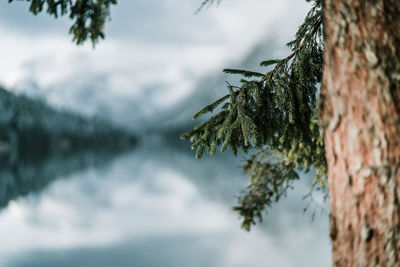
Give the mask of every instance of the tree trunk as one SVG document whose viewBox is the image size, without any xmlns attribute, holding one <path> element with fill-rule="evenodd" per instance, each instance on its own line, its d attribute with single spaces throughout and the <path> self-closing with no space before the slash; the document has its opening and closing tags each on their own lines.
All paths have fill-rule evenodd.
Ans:
<svg viewBox="0 0 400 267">
<path fill-rule="evenodd" d="M 400 0 L 325 0 L 324 7 L 326 41 L 323 85 L 320 110 L 321 123 L 324 128 L 326 153 L 328 164 L 328 181 L 330 204 L 330 233 L 332 244 L 334 266 L 400 266 L 400 107 Z"/>
</svg>

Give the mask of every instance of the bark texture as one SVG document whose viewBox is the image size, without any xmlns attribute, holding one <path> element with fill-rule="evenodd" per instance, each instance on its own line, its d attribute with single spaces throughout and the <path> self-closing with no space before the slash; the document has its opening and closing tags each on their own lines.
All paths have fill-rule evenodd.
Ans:
<svg viewBox="0 0 400 267">
<path fill-rule="evenodd" d="M 324 128 L 326 152 L 328 162 L 330 209 L 330 231 L 333 253 L 333 266 L 400 266 L 400 0 L 325 0 L 324 7 L 326 41 L 323 85 L 320 111 L 321 123 Z"/>
</svg>

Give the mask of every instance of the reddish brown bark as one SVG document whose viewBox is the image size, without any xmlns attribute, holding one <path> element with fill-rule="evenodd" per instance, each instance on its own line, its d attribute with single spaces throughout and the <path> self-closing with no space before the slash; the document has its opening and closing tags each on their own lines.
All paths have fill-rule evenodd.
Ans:
<svg viewBox="0 0 400 267">
<path fill-rule="evenodd" d="M 320 120 L 325 130 L 325 142 L 328 165 L 330 208 L 330 233 L 332 242 L 333 266 L 400 266 L 400 97 L 400 0 L 326 0 L 324 8 L 326 41 L 325 48 L 325 59 Z"/>
</svg>

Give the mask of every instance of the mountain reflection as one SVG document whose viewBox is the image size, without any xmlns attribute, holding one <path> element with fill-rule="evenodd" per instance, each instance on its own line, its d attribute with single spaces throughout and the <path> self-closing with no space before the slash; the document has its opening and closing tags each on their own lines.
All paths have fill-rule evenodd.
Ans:
<svg viewBox="0 0 400 267">
<path fill-rule="evenodd" d="M 70 151 L 69 153 L 60 153 L 44 154 L 39 151 L 34 154 L 31 152 L 17 159 L 15 155 L 3 155 L 0 158 L 0 209 L 6 208 L 10 201 L 32 194 L 38 194 L 43 190 L 51 183 L 55 180 L 63 177 L 67 177 L 72 174 L 88 168 L 95 168 L 104 165 L 121 152 L 120 150 L 98 150 L 90 149 Z"/>
</svg>

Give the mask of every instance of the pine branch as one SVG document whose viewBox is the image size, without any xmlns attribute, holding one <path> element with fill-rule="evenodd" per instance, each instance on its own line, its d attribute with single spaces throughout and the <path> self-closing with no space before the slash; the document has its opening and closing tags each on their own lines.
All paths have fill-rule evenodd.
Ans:
<svg viewBox="0 0 400 267">
<path fill-rule="evenodd" d="M 204 150 L 212 154 L 220 144 L 222 152 L 230 147 L 235 155 L 240 148 L 246 153 L 250 148 L 262 149 L 259 155 L 250 159 L 251 163 L 244 166 L 244 171 L 250 174 L 250 184 L 245 195 L 239 198 L 239 206 L 234 208 L 243 218 L 243 227 L 248 230 L 257 217 L 261 220 L 261 211 L 268 207 L 286 193 L 290 187 L 291 181 L 298 178 L 296 170 L 301 169 L 308 171 L 311 167 L 316 170 L 315 184 L 319 181 L 321 186 L 325 185 L 327 169 L 322 134 L 318 119 L 318 108 L 317 97 L 322 76 L 323 62 L 323 38 L 321 2 L 315 0 L 315 4 L 296 33 L 295 39 L 287 44 L 292 51 L 288 56 L 282 59 L 272 59 L 261 62 L 261 66 L 274 66 L 271 70 L 265 73 L 236 69 L 225 69 L 224 72 L 243 76 L 239 86 L 228 85 L 229 94 L 221 98 L 199 111 L 194 118 L 215 110 L 217 106 L 222 105 L 221 112 L 182 136 L 183 139 L 188 139 L 193 143 L 192 148 L 197 148 L 196 157 L 201 157 Z M 272 158 L 265 155 L 276 155 Z"/>
<path fill-rule="evenodd" d="M 245 77 L 264 77 L 264 74 L 256 72 L 243 70 L 235 69 L 224 69 L 223 72 L 230 74 L 237 74 L 241 75 Z"/>
<path fill-rule="evenodd" d="M 110 7 L 116 4 L 118 0 L 57 0 L 59 1 L 51 0 L 27 0 L 25 1 L 30 2 L 29 11 L 36 15 L 44 11 L 55 18 L 66 15 L 73 21 L 73 23 L 68 32 L 73 35 L 73 42 L 79 45 L 84 43 L 88 38 L 92 42 L 93 46 L 101 39 L 105 38 L 104 28 L 106 20 L 110 18 Z M 15 0 L 8 0 L 9 4 Z"/>
<path fill-rule="evenodd" d="M 220 0 L 204 0 L 196 11 L 195 14 L 199 13 L 202 9 L 208 5 L 213 5 L 211 4 L 216 3 L 218 4 L 222 1 Z"/>
<path fill-rule="evenodd" d="M 256 224 L 256 218 L 261 222 L 263 217 L 262 212 L 276 202 L 282 197 L 286 195 L 287 191 L 291 188 L 293 181 L 298 180 L 299 176 L 295 169 L 294 164 L 288 162 L 288 164 L 281 160 L 277 160 L 275 156 L 263 151 L 252 156 L 244 165 L 244 172 L 250 175 L 249 181 L 250 185 L 244 190 L 243 194 L 239 199 L 239 205 L 234 207 L 233 210 L 237 211 L 242 218 L 242 228 L 249 232 L 252 225 Z"/>
<path fill-rule="evenodd" d="M 302 40 L 304 41 L 289 55 L 285 58 L 280 60 L 270 60 L 264 61 L 259 65 L 264 66 L 266 66 L 274 64 L 278 65 L 271 71 L 263 75 L 263 79 L 260 81 L 263 82 L 268 79 L 271 74 L 272 76 L 274 72 L 276 72 L 280 65 L 286 63 L 298 54 L 306 43 L 306 40 Z M 321 15 L 318 19 L 314 25 L 310 34 L 310 36 L 314 36 L 317 31 L 321 28 L 322 22 L 323 20 Z"/>
<path fill-rule="evenodd" d="M 193 120 L 194 120 L 203 115 L 207 113 L 211 113 L 213 110 L 227 99 L 231 96 L 229 94 L 217 100 L 213 103 L 205 107 L 198 112 L 193 116 Z"/>
</svg>

